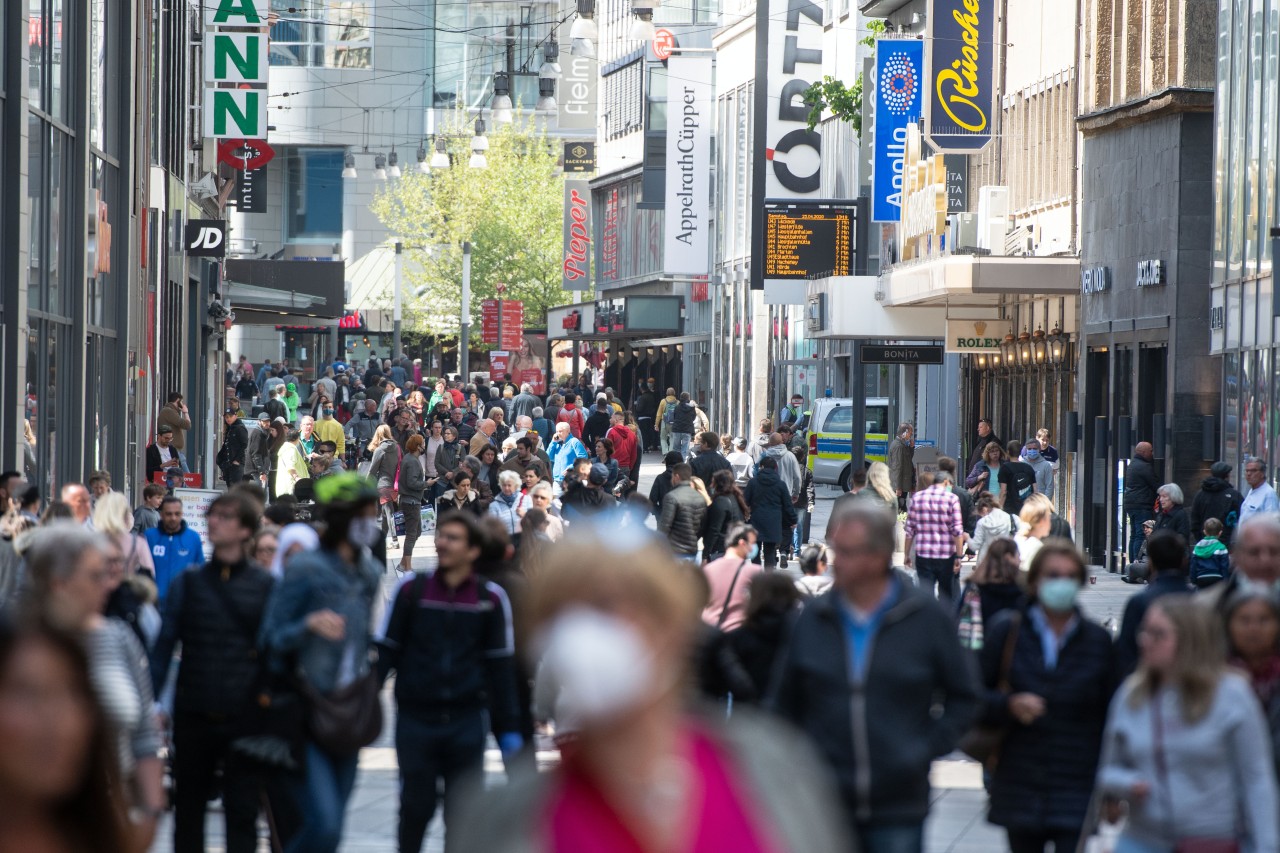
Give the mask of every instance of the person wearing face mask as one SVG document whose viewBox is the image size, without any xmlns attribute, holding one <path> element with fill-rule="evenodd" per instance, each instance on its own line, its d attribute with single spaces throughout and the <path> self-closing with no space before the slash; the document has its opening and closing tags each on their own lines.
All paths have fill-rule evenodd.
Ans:
<svg viewBox="0 0 1280 853">
<path fill-rule="evenodd" d="M 296 672 L 303 694 L 322 698 L 328 703 L 362 707 L 359 719 L 380 721 L 377 675 L 369 665 L 371 611 L 382 571 L 369 552 L 382 535 L 378 520 L 378 491 L 367 479 L 351 471 L 322 479 L 315 488 L 319 512 L 324 523 L 319 549 L 298 554 L 287 564 L 283 581 L 277 586 L 263 618 L 260 638 L 269 666 L 277 673 Z M 372 741 L 365 729 L 342 742 L 320 742 L 310 725 L 305 748 L 305 773 L 296 784 L 295 794 L 302 817 L 301 827 L 285 848 L 286 853 L 334 853 L 341 844 L 346 804 L 355 785 L 359 748 Z"/>
<path fill-rule="evenodd" d="M 552 772 L 515 777 L 507 786 L 477 798 L 450 832 L 458 853 L 512 853 L 532 849 L 558 853 L 572 851 L 682 850 L 697 853 L 779 850 L 832 853 L 851 849 L 838 824 L 840 811 L 809 744 L 771 720 L 738 708 L 728 722 L 722 714 L 691 712 L 687 694 L 693 644 L 702 631 L 696 567 L 678 564 L 663 543 L 646 534 L 627 536 L 588 528 L 552 546 L 529 594 L 530 648 L 539 664 L 534 696 L 536 717 L 554 720 L 564 759 Z"/>
<path fill-rule="evenodd" d="M 1097 771 L 1108 706 L 1119 679 L 1109 633 L 1082 613 L 1076 599 L 1087 578 L 1087 569 L 1077 550 L 1068 541 L 1049 539 L 1038 551 L 1027 575 L 1027 602 L 1018 608 L 1002 611 L 993 618 L 980 655 L 985 692 L 983 722 L 1003 727 L 1004 738 L 995 757 L 987 763 L 991 774 L 988 821 L 1006 829 L 1011 853 L 1043 853 L 1051 843 L 1055 851 L 1075 851 L 1084 825 Z"/>
<path fill-rule="evenodd" d="M 1021 456 L 1021 461 L 1029 465 L 1035 471 L 1036 492 L 1042 494 L 1052 502 L 1054 496 L 1055 486 L 1053 464 L 1043 456 L 1041 443 L 1033 438 L 1024 445 Z"/>
<path fill-rule="evenodd" d="M 333 402 L 328 398 L 321 398 L 319 402 L 319 420 L 315 421 L 314 433 L 319 441 L 330 441 L 336 445 L 336 458 L 341 459 L 345 457 L 345 434 L 342 425 L 334 418 L 335 410 Z"/>
<path fill-rule="evenodd" d="M 1237 529 L 1231 553 L 1232 571 L 1226 580 L 1196 594 L 1195 600 L 1222 613 L 1231 596 L 1242 589 L 1280 595 L 1280 513 L 1265 513 L 1255 515 L 1243 522 Z"/>
<path fill-rule="evenodd" d="M 481 553 L 483 531 L 475 515 L 451 510 L 440 517 L 436 531 L 437 571 L 418 575 L 397 589 L 384 632 L 379 639 L 378 676 L 383 681 L 393 668 L 397 673 L 395 696 L 397 705 L 396 746 L 401 782 L 398 840 L 400 853 L 418 853 L 437 805 L 437 785 L 443 780 L 446 846 L 453 850 L 453 836 L 458 830 L 459 783 L 482 771 L 490 717 L 504 758 L 524 748 L 519 726 L 510 601 L 501 586 L 477 576 L 474 566 Z"/>
</svg>

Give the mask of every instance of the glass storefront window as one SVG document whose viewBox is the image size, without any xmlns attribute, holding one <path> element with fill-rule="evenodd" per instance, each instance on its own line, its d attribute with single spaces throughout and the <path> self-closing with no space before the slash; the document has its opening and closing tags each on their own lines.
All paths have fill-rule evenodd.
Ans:
<svg viewBox="0 0 1280 853">
<path fill-rule="evenodd" d="M 1268 425 L 1272 417 L 1271 404 L 1271 389 L 1270 350 L 1260 350 L 1257 354 L 1257 363 L 1253 389 L 1254 400 L 1253 404 L 1254 418 L 1252 424 L 1254 435 L 1251 442 L 1254 454 L 1269 465 L 1270 455 L 1270 445 Z"/>
<path fill-rule="evenodd" d="M 45 155 L 45 124 L 33 113 L 28 119 L 28 209 L 29 223 L 28 264 L 28 299 L 30 307 L 38 309 L 44 306 L 44 287 L 46 275 L 44 259 L 44 229 L 41 224 L 45 221 L 46 200 L 44 188 L 47 166 Z"/>
<path fill-rule="evenodd" d="M 1239 431 L 1240 427 L 1240 355 L 1235 352 L 1229 352 L 1223 358 L 1223 428 L 1224 460 L 1231 464 L 1233 468 L 1238 470 L 1240 461 Z"/>
<path fill-rule="evenodd" d="M 289 0 L 273 0 L 272 8 L 281 17 L 271 30 L 270 65 L 336 68 L 369 68 L 371 64 L 371 46 L 372 1 L 366 0 L 324 0 L 303 5 Z"/>
<path fill-rule="evenodd" d="M 341 237 L 343 210 L 343 181 L 341 175 L 344 153 L 342 149 L 295 149 L 286 156 L 285 193 L 286 238 L 291 241 L 299 241 Z"/>
<path fill-rule="evenodd" d="M 1255 351 L 1245 351 L 1242 356 L 1239 385 L 1241 398 L 1240 402 L 1241 410 L 1238 426 L 1241 433 L 1240 451 L 1243 459 L 1252 458 L 1255 454 L 1253 429 L 1252 428 L 1255 415 L 1254 410 L 1256 398 L 1254 384 L 1257 375 L 1255 369 L 1256 355 Z"/>
<path fill-rule="evenodd" d="M 1227 237 L 1228 244 L 1227 265 L 1228 278 L 1240 278 L 1243 265 L 1246 161 L 1244 117 L 1246 96 L 1248 43 L 1246 35 L 1248 20 L 1247 9 L 1249 0 L 1233 0 L 1232 45 L 1233 66 L 1230 81 L 1230 158 L 1228 164 L 1231 191 Z"/>
<path fill-rule="evenodd" d="M 52 133 L 52 145 L 49 166 L 49 188 L 47 217 L 48 239 L 48 249 L 46 261 L 48 271 L 46 284 L 48 291 L 47 305 L 50 312 L 65 315 L 70 313 L 68 306 L 64 303 L 69 301 L 70 294 L 62 287 L 59 278 L 61 267 L 61 247 L 64 228 L 64 212 L 62 202 L 63 187 L 69 170 L 69 156 L 71 148 L 69 140 L 61 131 L 54 129 Z"/>
<path fill-rule="evenodd" d="M 1214 154 L 1213 177 L 1214 209 L 1212 263 L 1214 282 L 1223 282 L 1226 277 L 1226 226 L 1229 183 L 1226 179 L 1229 141 L 1226 136 L 1227 118 L 1229 111 L 1229 83 L 1231 71 L 1230 35 L 1231 31 L 1231 6 L 1222 2 L 1219 9 L 1218 32 L 1216 109 L 1214 116 Z"/>
</svg>

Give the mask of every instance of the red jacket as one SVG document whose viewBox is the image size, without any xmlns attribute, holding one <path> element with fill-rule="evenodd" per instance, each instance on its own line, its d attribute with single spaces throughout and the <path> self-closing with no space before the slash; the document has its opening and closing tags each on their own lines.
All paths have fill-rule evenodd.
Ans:
<svg viewBox="0 0 1280 853">
<path fill-rule="evenodd" d="M 557 422 L 564 422 L 569 424 L 572 435 L 576 438 L 582 440 L 582 430 L 585 424 L 585 417 L 579 407 L 575 404 L 565 404 L 557 415 Z"/>
<path fill-rule="evenodd" d="M 630 469 L 635 466 L 637 453 L 637 443 L 635 435 L 629 427 L 614 425 L 607 434 L 607 438 L 614 443 L 614 457 L 622 469 L 629 474 Z"/>
</svg>

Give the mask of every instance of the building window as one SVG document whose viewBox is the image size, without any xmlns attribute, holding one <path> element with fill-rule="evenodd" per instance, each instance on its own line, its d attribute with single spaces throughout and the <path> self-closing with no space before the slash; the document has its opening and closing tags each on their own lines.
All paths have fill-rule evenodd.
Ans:
<svg viewBox="0 0 1280 853">
<path fill-rule="evenodd" d="M 271 29 L 270 65 L 339 68 L 369 68 L 371 64 L 371 20 L 373 3 L 369 0 L 317 0 L 301 8 L 292 0 L 272 0 L 272 8 L 281 18 Z"/>
<path fill-rule="evenodd" d="M 607 117 L 605 131 L 607 139 L 616 139 L 641 129 L 642 81 L 641 77 L 643 60 L 638 60 L 622 67 L 613 73 L 603 77 L 604 98 L 603 111 Z"/>
<path fill-rule="evenodd" d="M 295 149 L 286 153 L 285 197 L 286 238 L 291 242 L 310 241 L 319 239 L 340 238 L 342 231 L 343 207 L 343 188 L 341 175 L 344 153 L 342 149 Z"/>
</svg>

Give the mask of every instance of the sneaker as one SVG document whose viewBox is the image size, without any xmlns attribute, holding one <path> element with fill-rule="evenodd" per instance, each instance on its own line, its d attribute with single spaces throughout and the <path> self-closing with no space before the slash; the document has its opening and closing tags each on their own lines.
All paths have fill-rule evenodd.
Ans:
<svg viewBox="0 0 1280 853">
<path fill-rule="evenodd" d="M 788 568 L 788 558 L 785 553 L 780 555 L 779 562 L 779 568 L 784 569 Z"/>
</svg>

